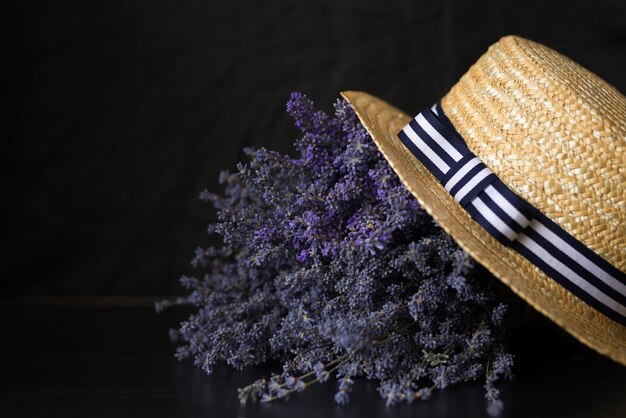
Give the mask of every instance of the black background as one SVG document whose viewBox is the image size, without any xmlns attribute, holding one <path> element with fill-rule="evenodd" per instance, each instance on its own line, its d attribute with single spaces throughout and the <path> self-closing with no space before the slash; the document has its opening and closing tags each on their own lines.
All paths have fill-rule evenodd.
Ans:
<svg viewBox="0 0 626 418">
<path fill-rule="evenodd" d="M 298 134 L 284 108 L 291 90 L 303 91 L 329 112 L 341 89 L 361 89 L 376 94 L 412 114 L 442 96 L 491 43 L 506 34 L 518 34 L 561 51 L 607 80 L 622 92 L 626 91 L 626 1 L 556 1 L 539 0 L 419 1 L 318 0 L 314 1 L 192 1 L 130 0 L 98 2 L 23 2 L 2 8 L 3 43 L 3 111 L 0 147 L 1 266 L 2 296 L 47 295 L 161 295 L 179 292 L 177 277 L 193 273 L 189 264 L 195 246 L 207 243 L 205 227 L 213 218 L 211 208 L 196 199 L 202 189 L 218 190 L 217 173 L 243 159 L 242 146 L 263 146 L 292 154 L 291 144 Z"/>
<path fill-rule="evenodd" d="M 287 1 L 129 0 L 121 1 L 22 1 L 0 5 L 2 35 L 2 112 L 0 132 L 0 315 L 3 342 L 0 349 L 0 416 L 154 417 L 159 416 L 246 417 L 486 416 L 481 381 L 442 391 L 426 402 L 386 409 L 373 381 L 357 380 L 350 407 L 341 408 L 332 401 L 337 382 L 316 386 L 283 403 L 240 407 L 235 390 L 281 368 L 272 363 L 238 372 L 223 364 L 209 377 L 189 362 L 177 363 L 166 332 L 190 314 L 188 307 L 154 315 L 153 299 L 182 292 L 177 278 L 194 272 L 189 264 L 196 246 L 209 243 L 205 225 L 216 218 L 210 207 L 196 199 L 201 189 L 218 190 L 218 173 L 244 159 L 243 146 L 262 146 L 293 154 L 292 143 L 299 133 L 284 109 L 291 90 L 304 91 L 328 112 L 342 89 L 364 89 L 413 114 L 442 96 L 491 44 L 507 34 L 521 35 L 561 51 L 626 93 L 626 4 L 623 0 L 569 1 L 525 0 L 349 0 Z M 515 330 L 510 346 L 516 357 L 515 380 L 501 383 L 504 417 L 622 417 L 625 406 L 623 392 L 626 370 L 575 340 L 538 313 Z"/>
</svg>

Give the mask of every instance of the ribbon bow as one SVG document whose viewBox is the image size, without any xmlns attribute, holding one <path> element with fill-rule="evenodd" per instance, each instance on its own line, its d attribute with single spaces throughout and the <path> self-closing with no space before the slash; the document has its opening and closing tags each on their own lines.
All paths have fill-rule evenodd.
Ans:
<svg viewBox="0 0 626 418">
<path fill-rule="evenodd" d="M 479 224 L 502 244 L 518 252 L 550 277 L 591 306 L 626 327 L 626 275 L 568 233 L 528 202 L 513 192 L 474 154 L 469 149 L 465 141 L 444 113 L 439 102 L 420 113 L 398 133 L 399 139 L 409 150 L 438 180 L 453 197 L 472 217 Z"/>
</svg>

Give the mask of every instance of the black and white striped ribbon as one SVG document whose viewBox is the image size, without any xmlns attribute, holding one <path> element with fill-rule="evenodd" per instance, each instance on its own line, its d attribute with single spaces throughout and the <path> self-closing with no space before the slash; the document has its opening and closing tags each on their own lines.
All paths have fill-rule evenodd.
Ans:
<svg viewBox="0 0 626 418">
<path fill-rule="evenodd" d="M 398 133 L 399 139 L 431 172 L 462 207 L 485 229 L 501 243 L 517 251 L 550 277 L 591 306 L 626 327 L 626 275 L 572 236 L 529 203 L 514 193 L 477 157 L 470 151 L 465 142 L 444 113 L 439 103 L 429 109 L 425 109 Z"/>
</svg>

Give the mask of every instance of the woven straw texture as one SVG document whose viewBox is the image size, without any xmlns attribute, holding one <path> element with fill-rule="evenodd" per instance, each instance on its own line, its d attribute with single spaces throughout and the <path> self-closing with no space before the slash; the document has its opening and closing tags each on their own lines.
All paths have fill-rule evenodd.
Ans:
<svg viewBox="0 0 626 418">
<path fill-rule="evenodd" d="M 508 36 L 495 43 L 468 71 L 442 100 L 442 107 L 469 147 L 508 187 L 540 210 L 569 233 L 622 271 L 626 270 L 626 98 L 597 76 L 550 48 L 516 36 Z M 530 304 L 586 345 L 626 366 L 626 328 L 596 311 L 557 283 L 515 251 L 502 245 L 470 217 L 428 170 L 402 144 L 396 135 L 412 118 L 378 98 L 362 92 L 343 92 L 386 159 L 403 182 L 424 208 L 461 247 Z"/>
</svg>

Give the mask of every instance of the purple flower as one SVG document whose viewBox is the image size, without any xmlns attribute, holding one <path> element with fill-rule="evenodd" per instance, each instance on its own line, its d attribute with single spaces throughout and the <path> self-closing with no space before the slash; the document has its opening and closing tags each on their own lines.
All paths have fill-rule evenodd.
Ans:
<svg viewBox="0 0 626 418">
<path fill-rule="evenodd" d="M 297 257 L 298 262 L 303 263 L 308 259 L 310 254 L 309 251 L 305 250 L 301 250 Z"/>
<path fill-rule="evenodd" d="M 349 403 L 349 396 L 345 391 L 341 390 L 337 391 L 334 398 L 336 402 L 341 405 L 345 405 L 345 404 Z"/>
<path fill-rule="evenodd" d="M 317 110 L 304 93 L 292 93 L 286 108 L 303 134 L 295 143 L 296 157 L 265 149 L 244 148 L 248 161 L 237 164 L 235 173 L 223 169 L 218 178 L 224 189 L 218 194 L 203 190 L 199 197 L 217 210 L 217 221 L 206 228 L 208 233 L 220 236 L 220 246 L 196 248 L 191 264 L 201 272 L 198 278 L 182 276 L 181 283 L 189 295 L 176 301 L 157 302 L 157 309 L 184 302 L 193 305 L 195 312 L 172 334 L 180 346 L 176 352 L 177 359 L 190 358 L 208 374 L 218 362 L 238 369 L 272 360 L 286 360 L 282 374 L 257 381 L 239 391 L 239 400 L 268 402 L 303 390 L 313 382 L 340 379 L 335 399 L 339 404 L 347 404 L 354 379 L 362 377 L 378 381 L 380 395 L 388 405 L 428 398 L 431 391 L 484 377 L 487 400 L 494 411 L 499 404 L 495 381 L 511 375 L 513 358 L 504 348 L 508 307 L 496 298 L 497 282 L 483 270 L 475 269 L 472 261 L 427 214 L 389 166 L 347 102 L 338 99 L 333 116 Z"/>
</svg>

